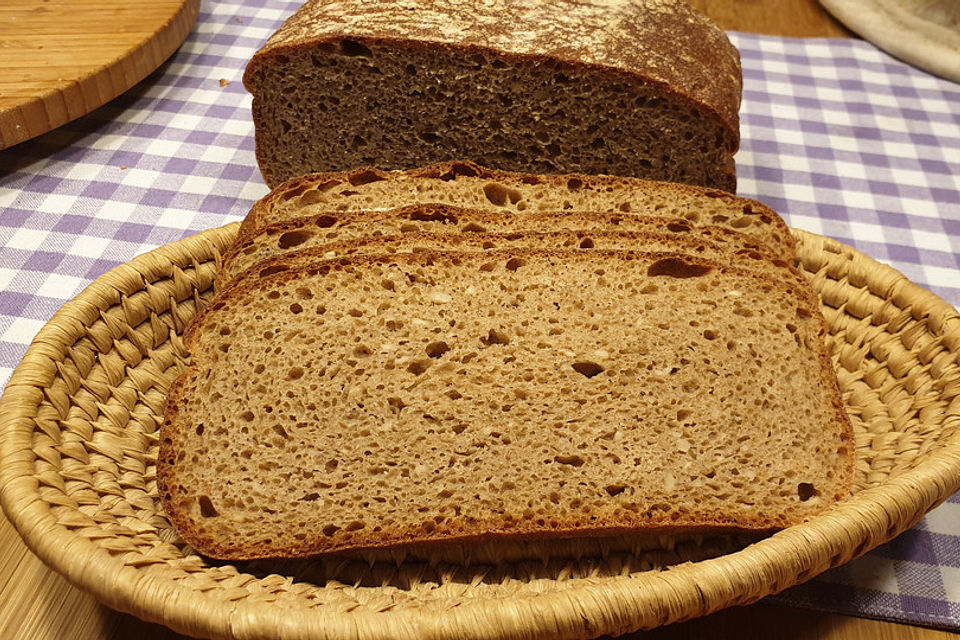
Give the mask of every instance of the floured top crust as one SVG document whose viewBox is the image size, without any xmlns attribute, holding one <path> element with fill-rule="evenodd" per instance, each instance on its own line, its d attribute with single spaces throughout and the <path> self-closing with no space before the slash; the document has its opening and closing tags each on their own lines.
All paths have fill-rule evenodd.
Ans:
<svg viewBox="0 0 960 640">
<path fill-rule="evenodd" d="M 253 58 L 243 79 L 248 89 L 256 95 L 256 70 L 272 57 L 306 45 L 347 38 L 413 42 L 468 49 L 477 48 L 494 50 L 507 54 L 548 58 L 574 64 L 601 67 L 635 76 L 644 81 L 661 84 L 717 113 L 732 136 L 734 151 L 739 137 L 738 115 L 742 84 L 739 54 L 724 32 L 681 0 L 544 0 L 532 3 L 521 0 L 363 0 L 331 1 L 311 0 L 289 18 Z"/>
</svg>

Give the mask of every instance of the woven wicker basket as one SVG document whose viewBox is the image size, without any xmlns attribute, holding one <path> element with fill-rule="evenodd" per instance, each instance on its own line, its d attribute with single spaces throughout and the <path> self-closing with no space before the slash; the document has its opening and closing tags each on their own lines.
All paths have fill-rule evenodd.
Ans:
<svg viewBox="0 0 960 640">
<path fill-rule="evenodd" d="M 229 225 L 156 250 L 106 274 L 68 304 L 43 329 L 9 382 L 0 404 L 0 478 L 3 508 L 30 548 L 49 565 L 108 605 L 191 635 L 222 638 L 583 638 L 651 627 L 703 615 L 729 605 L 749 603 L 852 559 L 903 531 L 960 486 L 960 317 L 951 307 L 894 271 L 836 242 L 797 231 L 801 266 L 821 295 L 831 335 L 829 341 L 857 438 L 856 495 L 844 504 L 803 524 L 731 551 L 708 540 L 660 541 L 618 552 L 594 543 L 533 560 L 502 556 L 430 562 L 401 556 L 366 562 L 349 559 L 235 565 L 209 562 L 181 542 L 159 508 L 155 475 L 158 421 L 166 390 L 182 366 L 181 331 L 211 293 L 217 258 L 235 237 L 237 225 Z"/>
</svg>

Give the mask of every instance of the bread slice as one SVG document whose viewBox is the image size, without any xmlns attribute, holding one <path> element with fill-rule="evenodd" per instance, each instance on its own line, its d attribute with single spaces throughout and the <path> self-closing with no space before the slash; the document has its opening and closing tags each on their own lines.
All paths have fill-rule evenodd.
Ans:
<svg viewBox="0 0 960 640">
<path fill-rule="evenodd" d="M 243 81 L 253 97 L 257 160 L 268 186 L 311 172 L 344 170 L 368 164 L 396 170 L 461 157 L 504 169 L 540 172 L 629 175 L 736 190 L 733 155 L 739 146 L 740 60 L 724 32 L 680 0 L 640 0 L 614 3 L 561 0 L 473 0 L 455 3 L 430 0 L 379 2 L 308 0 L 250 60 Z"/>
<path fill-rule="evenodd" d="M 217 295 L 246 281 L 289 270 L 302 270 L 316 262 L 349 255 L 452 251 L 496 251 L 516 248 L 527 249 L 626 250 L 648 252 L 669 252 L 709 259 L 727 266 L 734 266 L 764 274 L 802 288 L 808 288 L 808 282 L 792 266 L 780 261 L 773 261 L 753 248 L 735 248 L 692 234 L 688 235 L 604 230 L 595 231 L 568 230 L 551 232 L 471 233 L 410 233 L 390 236 L 376 235 L 329 243 L 278 255 L 255 264 L 243 272 L 217 284 Z"/>
<path fill-rule="evenodd" d="M 332 212 L 270 225 L 257 234 L 235 244 L 222 258 L 216 281 L 218 291 L 228 287 L 235 277 L 255 265 L 285 254 L 368 237 L 389 236 L 414 233 L 443 234 L 470 233 L 520 233 L 558 231 L 603 231 L 642 232 L 700 241 L 728 248 L 730 253 L 749 252 L 778 265 L 786 264 L 762 242 L 751 236 L 716 225 L 696 226 L 685 219 L 634 214 L 581 212 L 559 213 L 525 213 L 521 215 L 507 211 L 487 211 L 429 204 L 409 206 L 387 211 Z"/>
<path fill-rule="evenodd" d="M 628 532 L 765 531 L 797 523 L 849 495 L 854 445 L 823 338 L 826 330 L 811 290 L 704 259 L 669 253 L 517 249 L 508 251 L 418 253 L 340 258 L 248 281 L 228 291 L 196 318 L 189 366 L 172 388 L 160 434 L 158 493 L 172 522 L 189 545 L 214 558 L 297 557 L 342 550 L 452 541 L 609 535 Z"/>
<path fill-rule="evenodd" d="M 795 258 L 795 243 L 785 224 L 778 214 L 759 202 L 734 196 L 722 191 L 622 177 L 574 175 L 548 176 L 490 170 L 468 162 L 450 162 L 401 172 L 388 172 L 370 168 L 303 176 L 281 185 L 255 204 L 241 225 L 238 241 L 243 242 L 267 226 L 297 218 L 339 211 L 374 211 L 427 203 L 447 204 L 466 208 L 531 213 L 584 211 L 626 213 L 682 218 L 699 225 L 717 225 L 748 234 L 765 243 L 784 260 L 791 261 Z"/>
</svg>

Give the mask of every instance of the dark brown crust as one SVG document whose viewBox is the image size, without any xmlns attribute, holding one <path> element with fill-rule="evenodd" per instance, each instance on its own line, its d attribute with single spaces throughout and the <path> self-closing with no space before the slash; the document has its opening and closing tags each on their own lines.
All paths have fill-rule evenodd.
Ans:
<svg viewBox="0 0 960 640">
<path fill-rule="evenodd" d="M 724 144 L 732 155 L 739 145 L 739 108 L 742 83 L 739 54 L 721 29 L 680 0 L 655 0 L 614 3 L 601 7 L 596 3 L 569 1 L 563 4 L 510 2 L 498 5 L 482 0 L 461 3 L 421 0 L 416 3 L 388 2 L 331 6 L 328 2 L 309 1 L 289 19 L 251 59 L 243 79 L 245 86 L 257 99 L 257 75 L 286 53 L 345 38 L 360 42 L 450 49 L 465 54 L 488 51 L 519 60 L 553 60 L 658 86 L 665 93 L 719 119 L 728 134 Z"/>
<path fill-rule="evenodd" d="M 624 527 L 623 522 L 585 526 L 567 526 L 554 529 L 520 531 L 492 531 L 477 523 L 450 535 L 438 536 L 410 529 L 379 535 L 376 541 L 361 539 L 354 543 L 333 546 L 318 540 L 293 547 L 275 548 L 254 547 L 237 549 L 197 533 L 174 501 L 169 500 L 167 488 L 175 479 L 169 463 L 172 442 L 177 436 L 176 421 L 184 382 L 199 364 L 195 361 L 174 384 L 168 397 L 165 417 L 160 435 L 160 451 L 157 464 L 160 498 L 171 521 L 186 541 L 202 553 L 222 559 L 237 560 L 261 557 L 301 557 L 350 549 L 381 548 L 418 543 L 517 538 L 546 539 L 558 537 L 612 535 L 639 531 L 661 533 L 683 531 L 704 533 L 718 531 L 732 532 L 766 531 L 794 524 L 785 520 L 761 520 L 753 521 L 725 520 L 722 516 L 709 523 L 686 520 L 664 522 L 653 516 L 640 518 Z M 210 305 L 195 318 L 183 340 L 189 346 L 192 342 L 192 333 L 202 328 L 207 318 L 235 299 L 268 286 L 307 275 L 341 269 L 361 268 L 366 264 L 387 262 L 425 264 L 442 260 L 493 260 L 528 255 L 545 256 L 565 260 L 610 258 L 624 260 L 644 260 L 681 259 L 690 264 L 740 275 L 756 280 L 759 286 L 776 287 L 793 295 L 819 322 L 817 351 L 821 365 L 821 375 L 831 399 L 843 447 L 841 453 L 845 458 L 843 486 L 852 487 L 854 452 L 852 428 L 843 408 L 842 399 L 832 363 L 824 344 L 826 326 L 819 312 L 819 302 L 815 293 L 807 287 L 784 283 L 763 275 L 700 258 L 664 252 L 653 253 L 595 250 L 588 253 L 564 250 L 509 250 L 484 253 L 441 252 L 386 255 L 357 255 L 323 261 L 297 271 L 287 271 L 240 284 L 218 303 Z M 840 501 L 849 495 L 849 490 L 844 495 L 830 496 Z"/>
<path fill-rule="evenodd" d="M 641 179 L 610 176 L 589 176 L 580 174 L 544 175 L 510 172 L 486 168 L 467 161 L 449 161 L 405 171 L 386 171 L 371 167 L 365 167 L 343 172 L 325 172 L 310 174 L 289 180 L 279 185 L 268 194 L 255 203 L 241 225 L 237 242 L 243 242 L 260 231 L 265 225 L 262 220 L 265 212 L 270 210 L 276 203 L 293 197 L 316 185 L 325 183 L 340 184 L 349 183 L 353 180 L 374 177 L 379 180 L 388 180 L 400 177 L 425 178 L 441 180 L 453 180 L 462 176 L 502 182 L 523 182 L 535 181 L 548 184 L 553 188 L 564 188 L 572 180 L 579 180 L 586 188 L 606 189 L 627 188 L 636 189 L 642 187 L 685 198 L 702 197 L 718 199 L 728 203 L 734 202 L 749 207 L 754 215 L 763 216 L 783 239 L 783 247 L 772 247 L 781 250 L 781 255 L 792 262 L 796 251 L 795 241 L 787 226 L 776 212 L 758 201 L 740 197 L 724 191 L 675 183 L 650 181 Z"/>
</svg>

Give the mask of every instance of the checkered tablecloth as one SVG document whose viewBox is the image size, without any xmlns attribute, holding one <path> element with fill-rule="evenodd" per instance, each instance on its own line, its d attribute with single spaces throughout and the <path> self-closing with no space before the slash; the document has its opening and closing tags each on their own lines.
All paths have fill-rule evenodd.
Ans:
<svg viewBox="0 0 960 640">
<path fill-rule="evenodd" d="M 133 90 L 92 114 L 40 138 L 0 152 L 0 385 L 5 383 L 37 331 L 59 307 L 99 275 L 145 251 L 205 229 L 241 219 L 253 201 L 267 192 L 255 164 L 249 96 L 240 82 L 246 60 L 298 3 L 260 0 L 205 0 L 195 31 L 170 61 Z M 960 86 L 914 70 L 861 41 L 841 39 L 792 39 L 732 33 L 743 59 L 742 151 L 737 155 L 740 194 L 766 201 L 796 227 L 837 238 L 894 267 L 956 306 L 960 301 Z M 862 558 L 777 597 L 780 602 L 960 630 L 960 498 L 955 496 L 912 530 Z"/>
</svg>

